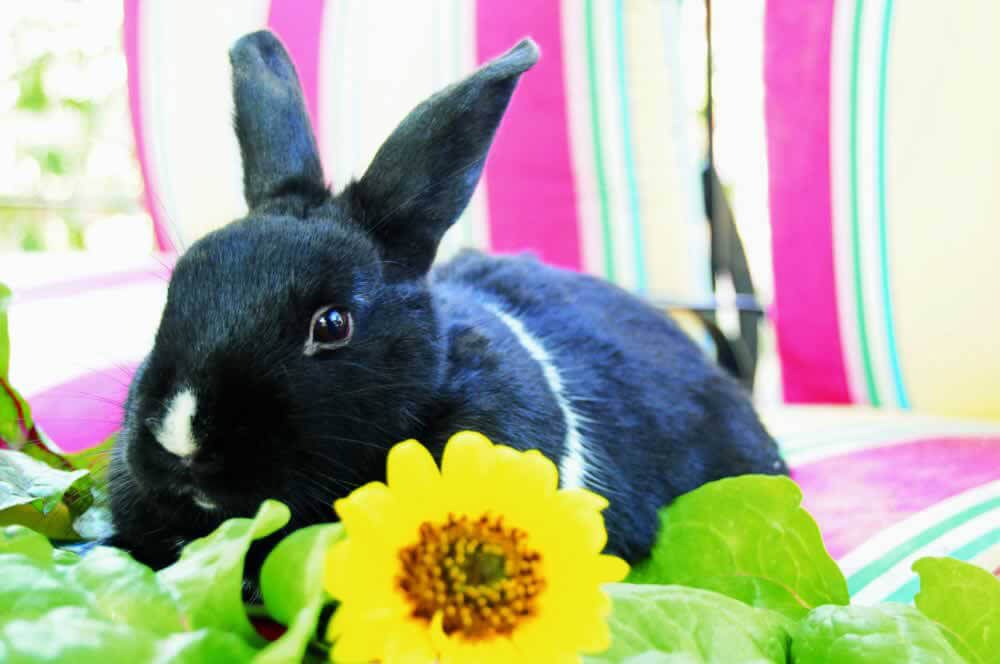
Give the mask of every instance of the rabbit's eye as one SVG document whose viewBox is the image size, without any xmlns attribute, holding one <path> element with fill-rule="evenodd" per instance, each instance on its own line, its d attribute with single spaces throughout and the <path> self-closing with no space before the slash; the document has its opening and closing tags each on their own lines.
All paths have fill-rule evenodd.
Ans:
<svg viewBox="0 0 1000 664">
<path fill-rule="evenodd" d="M 312 318 L 310 333 L 305 349 L 305 354 L 310 355 L 320 350 L 331 349 L 346 345 L 352 335 L 352 320 L 350 312 L 345 309 L 334 307 L 324 307 L 317 311 Z"/>
</svg>

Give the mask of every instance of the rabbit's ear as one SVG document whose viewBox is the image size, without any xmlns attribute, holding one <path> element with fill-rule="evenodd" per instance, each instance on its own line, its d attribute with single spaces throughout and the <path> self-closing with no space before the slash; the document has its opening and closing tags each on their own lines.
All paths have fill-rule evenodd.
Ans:
<svg viewBox="0 0 1000 664">
<path fill-rule="evenodd" d="M 240 38 L 229 51 L 232 67 L 235 114 L 235 128 L 241 151 L 244 173 L 244 195 L 251 210 L 272 198 L 280 196 L 298 188 L 314 190 L 324 186 L 321 164 L 297 75 L 289 55 L 275 35 L 266 30 L 252 33 Z"/>
<path fill-rule="evenodd" d="M 383 251 L 387 277 L 399 279 L 419 277 L 428 271 L 442 236 L 464 210 L 479 180 L 490 144 L 510 100 L 518 78 L 537 61 L 540 52 L 533 41 L 525 39 L 503 55 L 486 64 L 467 78 L 439 92 L 417 106 L 402 122 L 379 149 L 366 173 L 345 192 L 351 202 L 356 219 L 373 235 Z"/>
</svg>

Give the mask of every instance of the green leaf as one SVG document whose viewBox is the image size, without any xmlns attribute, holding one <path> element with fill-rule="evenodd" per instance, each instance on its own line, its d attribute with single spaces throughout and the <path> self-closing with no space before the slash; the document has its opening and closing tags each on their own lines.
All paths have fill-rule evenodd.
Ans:
<svg viewBox="0 0 1000 664">
<path fill-rule="evenodd" d="M 955 651 L 935 625 L 915 608 L 900 604 L 884 604 L 876 607 L 852 606 L 822 606 L 812 611 L 794 630 L 791 651 L 791 664 L 966 664 L 964 659 Z"/>
<path fill-rule="evenodd" d="M 77 540 L 80 536 L 73 527 L 73 518 L 68 508 L 63 504 L 59 504 L 46 514 L 30 504 L 22 504 L 0 511 L 0 527 L 15 525 L 24 526 L 45 536 L 57 540 Z"/>
<path fill-rule="evenodd" d="M 794 619 L 802 618 L 812 608 L 825 604 L 847 604 L 849 599 L 845 577 L 825 549 L 816 523 L 801 506 L 801 490 L 786 477 L 747 475 L 712 482 L 680 497 L 660 512 L 661 528 L 650 559 L 634 567 L 627 581 L 639 583 L 676 584 L 702 588 L 722 593 L 751 605 L 776 611 Z"/>
<path fill-rule="evenodd" d="M 0 607 L 4 607 L 0 614 L 0 626 L 12 620 L 33 620 L 39 618 L 56 607 L 65 606 L 75 606 L 88 608 L 89 598 L 86 592 L 67 584 L 60 567 L 53 564 L 51 558 L 44 560 L 17 553 L 0 553 Z"/>
<path fill-rule="evenodd" d="M 916 607 L 939 626 L 951 645 L 971 664 L 1000 664 L 1000 580 L 982 568 L 956 559 L 926 557 L 915 562 L 912 568 L 920 576 L 920 590 L 914 598 Z"/>
<path fill-rule="evenodd" d="M 69 584 L 91 594 L 90 602 L 101 614 L 114 622 L 127 623 L 134 627 L 141 627 L 153 633 L 164 635 L 189 629 L 185 619 L 170 592 L 150 568 L 134 560 L 126 552 L 108 547 L 98 547 L 92 550 L 77 563 L 66 568 L 66 579 Z"/>
<path fill-rule="evenodd" d="M 33 459 L 21 452 L 14 450 L 0 450 L 0 510 L 19 505 L 30 504 L 38 508 L 42 513 L 47 514 L 59 504 L 66 493 L 73 489 L 82 494 L 86 485 L 82 482 L 89 474 L 87 470 L 61 471 Z"/>
<path fill-rule="evenodd" d="M 218 662 L 247 662 L 253 658 L 255 650 L 244 641 L 235 635 L 217 630 L 202 629 L 194 632 L 177 634 L 158 641 L 153 664 L 214 664 Z"/>
<path fill-rule="evenodd" d="M 54 57 L 50 53 L 45 53 L 34 60 L 23 70 L 17 74 L 20 91 L 15 108 L 32 111 L 41 111 L 46 109 L 50 102 L 45 90 L 43 82 L 44 78 L 44 72 Z"/>
<path fill-rule="evenodd" d="M 7 311 L 11 299 L 12 293 L 4 284 L 0 283 L 0 380 L 7 381 L 9 374 L 10 346 L 8 327 Z"/>
<path fill-rule="evenodd" d="M 128 624 L 111 622 L 100 618 L 86 608 L 75 606 L 63 606 L 52 610 L 35 620 L 13 619 L 0 629 L 0 660 L 7 664 L 34 664 L 71 662 L 75 664 L 107 664 L 111 662 L 149 662 L 153 664 L 205 664 L 217 662 L 243 662 L 252 660 L 254 649 L 236 636 L 215 630 L 176 633 L 162 639 L 148 631 Z"/>
<path fill-rule="evenodd" d="M 17 525 L 10 525 L 0 530 L 0 554 L 22 554 L 30 559 L 45 562 L 51 560 L 53 549 L 47 538 L 31 529 Z"/>
<path fill-rule="evenodd" d="M 301 660 L 309 642 L 315 634 L 321 609 L 328 599 L 323 588 L 323 578 L 327 553 L 333 542 L 344 536 L 342 525 L 338 523 L 316 525 L 297 530 L 283 539 L 269 555 L 261 568 L 260 583 L 265 606 L 272 617 L 288 627 L 288 631 L 260 653 L 255 662 L 285 662 Z"/>
<path fill-rule="evenodd" d="M 623 584 L 611 584 L 605 587 L 613 600 L 613 609 L 608 621 L 612 639 L 610 649 L 601 655 L 583 657 L 586 664 L 609 664 L 621 662 L 651 664 L 693 662 L 705 664 L 784 664 L 787 660 L 788 639 L 787 620 L 772 612 L 753 608 L 721 594 L 689 587 Z"/>
<path fill-rule="evenodd" d="M 240 518 L 227 520 L 212 533 L 185 546 L 178 561 L 156 574 L 171 592 L 189 620 L 190 628 L 215 627 L 234 632 L 253 644 L 263 643 L 247 617 L 242 600 L 243 565 L 245 556 L 252 542 L 273 533 L 286 524 L 290 517 L 289 508 L 278 502 L 270 500 L 263 502 L 253 519 Z"/>
<path fill-rule="evenodd" d="M 11 297 L 11 291 L 0 283 L 0 439 L 16 447 L 26 442 L 26 432 L 32 428 L 31 412 L 28 404 L 9 383 L 10 349 L 10 342 L 8 328 L 7 310 Z"/>
<path fill-rule="evenodd" d="M 116 624 L 103 620 L 82 606 L 62 606 L 51 610 L 37 618 L 11 620 L 0 628 L 0 659 L 7 664 L 31 664 L 71 662 L 75 664 L 107 664 L 111 662 L 152 662 L 155 647 L 152 635 L 134 629 L 124 624 Z"/>
</svg>

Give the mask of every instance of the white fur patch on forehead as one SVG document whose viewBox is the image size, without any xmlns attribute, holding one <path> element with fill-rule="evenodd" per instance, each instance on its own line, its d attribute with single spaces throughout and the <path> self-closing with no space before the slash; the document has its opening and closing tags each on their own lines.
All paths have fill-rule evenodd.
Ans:
<svg viewBox="0 0 1000 664">
<path fill-rule="evenodd" d="M 176 394 L 169 402 L 158 431 L 155 434 L 157 441 L 169 452 L 180 457 L 186 457 L 193 453 L 196 447 L 192 429 L 192 419 L 197 409 L 197 398 L 188 387 Z"/>
</svg>

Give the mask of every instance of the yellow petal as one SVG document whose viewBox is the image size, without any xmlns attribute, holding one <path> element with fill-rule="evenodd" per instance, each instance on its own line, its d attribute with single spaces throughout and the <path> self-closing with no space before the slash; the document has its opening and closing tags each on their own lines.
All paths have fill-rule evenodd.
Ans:
<svg viewBox="0 0 1000 664">
<path fill-rule="evenodd" d="M 530 663 L 548 661 L 530 658 L 526 659 L 518 652 L 511 640 L 505 637 L 497 637 L 473 641 L 468 641 L 459 637 L 455 637 L 450 640 L 448 649 L 442 653 L 440 660 L 441 664 L 511 664 L 520 661 Z"/>
<path fill-rule="evenodd" d="M 382 664 L 434 664 L 437 659 L 430 642 L 429 631 L 426 624 L 420 624 L 412 620 L 408 620 L 397 627 L 391 637 L 387 639 L 383 655 Z"/>
<path fill-rule="evenodd" d="M 535 501 L 546 500 L 556 492 L 558 481 L 558 472 L 554 463 L 545 457 L 537 450 L 519 452 L 505 446 L 496 446 L 498 461 L 495 472 L 508 492 L 532 497 Z M 517 491 L 511 491 L 515 486 Z"/>
<path fill-rule="evenodd" d="M 579 488 L 575 489 L 563 489 L 559 491 L 559 496 L 561 501 L 572 509 L 583 510 L 592 510 L 601 511 L 608 507 L 608 500 L 602 496 L 592 491 L 586 489 Z"/>
<path fill-rule="evenodd" d="M 334 641 L 331 656 L 334 661 L 347 663 L 362 662 L 370 662 L 381 657 L 385 637 L 384 622 L 372 620 L 362 616 L 352 615 L 350 611 L 344 612 L 342 607 L 335 613 L 328 629 L 327 638 Z"/>
<path fill-rule="evenodd" d="M 463 431 L 452 436 L 446 445 L 442 456 L 441 473 L 450 509 L 460 513 L 467 513 L 473 508 L 480 506 L 480 493 L 484 487 L 493 486 L 490 480 L 490 472 L 493 466 L 492 443 L 483 435 L 475 432 Z"/>
<path fill-rule="evenodd" d="M 599 555 L 594 563 L 594 571 L 598 583 L 613 583 L 623 581 L 628 574 L 630 570 L 629 564 L 619 557 L 608 555 Z"/>
<path fill-rule="evenodd" d="M 425 447 L 415 440 L 408 440 L 395 445 L 389 452 L 387 463 L 387 480 L 389 488 L 392 492 L 401 494 L 400 498 L 413 497 L 420 497 L 430 491 L 436 491 L 440 476 L 437 466 L 432 457 Z"/>
<path fill-rule="evenodd" d="M 341 579 L 340 570 L 346 569 L 346 563 L 349 551 L 344 540 L 340 540 L 333 545 L 327 552 L 324 567 L 323 586 L 327 593 L 334 597 L 340 597 L 341 588 Z"/>
</svg>

